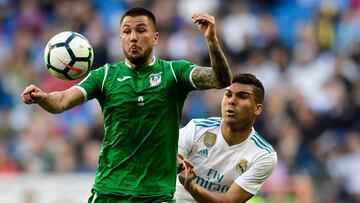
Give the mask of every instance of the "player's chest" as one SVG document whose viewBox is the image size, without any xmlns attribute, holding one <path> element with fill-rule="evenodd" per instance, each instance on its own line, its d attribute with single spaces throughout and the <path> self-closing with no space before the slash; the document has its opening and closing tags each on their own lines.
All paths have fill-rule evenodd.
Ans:
<svg viewBox="0 0 360 203">
<path fill-rule="evenodd" d="M 115 77 L 113 79 L 113 85 L 112 90 L 115 92 L 119 91 L 121 92 L 125 90 L 129 91 L 140 92 L 149 92 L 158 91 L 166 87 L 169 82 L 169 79 L 166 74 L 163 70 L 159 69 L 160 70 L 156 70 L 149 72 L 142 72 L 133 70 L 131 71 L 121 71 L 117 72 Z"/>
<path fill-rule="evenodd" d="M 142 106 L 148 103 L 159 103 L 157 104 L 165 103 L 169 98 L 169 94 L 172 90 L 172 81 L 162 70 L 147 73 L 125 72 L 117 73 L 115 77 L 113 77 L 110 83 L 106 87 L 106 100 L 111 102 Z"/>
<path fill-rule="evenodd" d="M 230 183 L 236 178 L 242 175 L 246 171 L 247 171 L 254 158 L 252 154 L 246 149 L 241 149 L 241 147 L 233 148 L 226 146 L 222 141 L 224 140 L 216 140 L 216 142 L 212 141 L 208 139 L 203 139 L 202 142 L 198 143 L 195 148 L 190 158 L 192 163 L 196 166 L 195 170 L 206 180 L 213 182 L 219 182 Z"/>
</svg>

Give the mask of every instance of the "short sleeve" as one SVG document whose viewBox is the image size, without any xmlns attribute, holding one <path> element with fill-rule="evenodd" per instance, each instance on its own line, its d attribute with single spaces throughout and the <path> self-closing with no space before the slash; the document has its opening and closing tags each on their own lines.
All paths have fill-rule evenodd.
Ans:
<svg viewBox="0 0 360 203">
<path fill-rule="evenodd" d="M 187 156 L 191 153 L 193 145 L 195 132 L 195 124 L 193 120 L 191 120 L 188 124 L 179 130 L 179 138 L 178 153 L 183 156 Z"/>
<path fill-rule="evenodd" d="M 234 181 L 237 184 L 242 188 L 248 192 L 254 195 L 260 190 L 263 183 L 271 174 L 275 167 L 277 163 L 277 157 L 276 152 L 274 152 L 270 154 L 264 154 L 261 158 L 257 159 L 253 166 L 252 166 L 245 172 Z"/>
<path fill-rule="evenodd" d="M 103 90 L 103 86 L 107 75 L 109 65 L 108 64 L 103 67 L 90 71 L 88 75 L 81 81 L 74 87 L 76 87 L 82 91 L 84 95 L 84 102 L 85 102 L 92 99 L 97 97 Z"/>
<path fill-rule="evenodd" d="M 198 66 L 188 61 L 184 60 L 181 60 L 177 61 L 171 61 L 170 64 L 171 69 L 178 84 L 180 84 L 191 90 L 198 89 L 192 80 L 192 74 L 193 72 Z"/>
</svg>

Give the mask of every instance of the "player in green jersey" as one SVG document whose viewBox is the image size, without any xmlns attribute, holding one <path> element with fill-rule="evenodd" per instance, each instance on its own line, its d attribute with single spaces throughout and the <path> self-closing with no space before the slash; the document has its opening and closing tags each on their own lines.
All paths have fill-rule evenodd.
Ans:
<svg viewBox="0 0 360 203">
<path fill-rule="evenodd" d="M 148 10 L 141 8 L 132 8 L 125 12 L 120 21 L 120 36 L 122 46 L 126 59 L 112 64 L 107 64 L 102 67 L 90 72 L 88 76 L 78 84 L 64 91 L 47 93 L 34 85 L 28 86 L 21 95 L 23 102 L 27 104 L 36 103 L 49 112 L 54 113 L 60 113 L 93 98 L 98 100 L 102 109 L 105 135 L 99 157 L 99 163 L 93 188 L 93 193 L 88 202 L 166 202 L 172 200 L 175 189 L 177 169 L 177 153 L 178 131 L 183 105 L 186 97 L 189 92 L 196 89 L 223 88 L 230 85 L 232 74 L 217 39 L 214 17 L 204 13 L 196 13 L 192 16 L 192 20 L 203 34 L 208 46 L 212 67 L 201 67 L 184 60 L 176 61 L 167 61 L 154 57 L 153 48 L 159 41 L 159 34 L 156 30 L 156 21 L 154 15 Z"/>
</svg>

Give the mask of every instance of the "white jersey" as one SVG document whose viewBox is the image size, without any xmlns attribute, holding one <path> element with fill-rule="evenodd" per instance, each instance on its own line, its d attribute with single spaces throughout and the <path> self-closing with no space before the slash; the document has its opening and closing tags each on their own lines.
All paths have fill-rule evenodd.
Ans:
<svg viewBox="0 0 360 203">
<path fill-rule="evenodd" d="M 180 129 L 178 153 L 187 157 L 194 166 L 197 175 L 195 183 L 210 191 L 225 193 L 229 188 L 232 183 L 236 183 L 246 191 L 254 195 L 259 191 L 261 186 L 264 181 L 272 172 L 277 162 L 277 155 L 272 146 L 267 142 L 253 129 L 248 138 L 240 144 L 229 146 L 221 133 L 220 126 L 222 122 L 222 118 L 218 117 L 203 119 L 192 119 L 184 128 Z M 191 195 L 184 189 L 181 183 L 177 180 L 175 196 L 177 202 L 195 202 Z"/>
</svg>

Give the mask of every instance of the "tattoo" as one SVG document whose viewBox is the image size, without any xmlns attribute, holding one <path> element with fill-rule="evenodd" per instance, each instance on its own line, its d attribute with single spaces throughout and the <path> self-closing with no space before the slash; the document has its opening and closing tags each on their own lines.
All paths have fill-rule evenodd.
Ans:
<svg viewBox="0 0 360 203">
<path fill-rule="evenodd" d="M 211 67 L 198 67 L 193 71 L 192 75 L 192 79 L 197 88 L 201 89 L 220 88 L 222 88 L 221 87 L 215 76 L 214 72 Z"/>
<path fill-rule="evenodd" d="M 230 85 L 231 83 L 232 74 L 225 56 L 221 49 L 220 45 L 216 41 L 216 43 L 211 42 L 208 44 L 213 73 L 215 78 L 218 82 L 220 86 L 220 87 L 217 88 L 223 88 Z"/>
<path fill-rule="evenodd" d="M 216 41 L 208 41 L 208 45 L 211 63 L 212 67 L 199 67 L 195 69 L 192 75 L 192 79 L 194 83 L 199 89 L 222 88 L 229 86 L 231 83 L 232 74 L 226 59 L 221 49 L 219 44 L 216 39 Z"/>
</svg>

